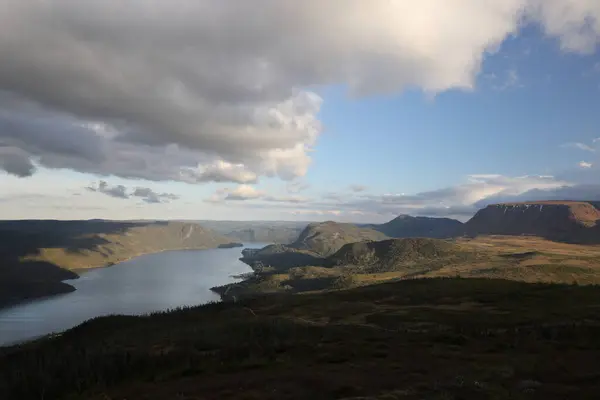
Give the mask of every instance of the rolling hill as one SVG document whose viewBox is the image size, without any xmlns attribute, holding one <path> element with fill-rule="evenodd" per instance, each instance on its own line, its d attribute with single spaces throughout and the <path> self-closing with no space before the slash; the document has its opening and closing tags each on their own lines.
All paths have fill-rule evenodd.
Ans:
<svg viewBox="0 0 600 400">
<path fill-rule="evenodd" d="M 288 245 L 270 245 L 244 256 L 240 259 L 255 268 L 269 266 L 279 270 L 309 265 L 314 266 L 320 266 L 327 263 L 327 257 L 333 254 L 346 244 L 364 241 L 381 240 L 387 238 L 384 234 L 369 228 L 360 227 L 350 224 L 327 221 L 320 223 L 312 223 L 305 227 L 296 240 Z"/>
<path fill-rule="evenodd" d="M 453 243 L 437 239 L 421 238 L 406 238 L 404 239 L 392 239 L 380 241 L 353 243 L 345 245 L 328 259 L 333 265 L 344 266 L 358 266 L 364 270 L 388 272 L 397 270 L 404 267 L 413 268 L 418 267 L 423 263 L 431 264 L 443 261 L 448 263 L 458 256 L 466 253 L 461 247 Z"/>
<path fill-rule="evenodd" d="M 387 239 L 386 235 L 371 228 L 367 228 L 359 227 L 353 224 L 345 223 L 337 223 L 330 221 L 309 224 L 301 233 L 296 241 L 289 246 L 299 250 L 307 250 L 315 253 L 321 256 L 326 257 L 333 254 L 346 244 L 364 241 L 374 241 Z"/>
</svg>

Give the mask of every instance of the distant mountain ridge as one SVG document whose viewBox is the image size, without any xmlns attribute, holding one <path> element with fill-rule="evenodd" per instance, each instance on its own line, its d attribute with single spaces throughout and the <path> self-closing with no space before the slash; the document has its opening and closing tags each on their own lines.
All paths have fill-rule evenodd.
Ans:
<svg viewBox="0 0 600 400">
<path fill-rule="evenodd" d="M 443 242 L 421 241 L 396 242 L 388 239 L 451 239 L 466 236 L 493 235 L 504 235 L 515 236 L 524 235 L 539 236 L 551 240 L 575 243 L 600 243 L 600 203 L 581 201 L 541 201 L 537 202 L 496 204 L 488 206 L 480 210 L 466 223 L 448 218 L 416 217 L 401 215 L 384 224 L 358 225 L 329 221 L 309 224 L 294 242 L 287 246 L 270 246 L 241 259 L 251 265 L 257 262 L 279 268 L 290 268 L 309 265 L 320 266 L 338 262 L 335 258 L 338 251 L 352 249 L 351 253 L 360 253 L 363 261 L 371 257 L 372 252 L 388 245 L 396 249 L 399 243 L 415 245 L 446 246 Z"/>
<path fill-rule="evenodd" d="M 31 298 L 72 291 L 73 287 L 60 281 L 79 277 L 72 270 L 104 266 L 114 264 L 140 255 L 168 250 L 215 248 L 224 245 L 232 244 L 232 240 L 194 223 L 174 222 L 126 222 L 97 220 L 83 221 L 25 220 L 21 221 L 0 221 L 0 306 Z"/>
<path fill-rule="evenodd" d="M 218 233 L 234 240 L 246 243 L 268 243 L 289 244 L 295 241 L 303 230 L 309 223 L 300 221 L 221 221 L 201 220 L 197 222 L 203 226 L 211 229 Z"/>
</svg>

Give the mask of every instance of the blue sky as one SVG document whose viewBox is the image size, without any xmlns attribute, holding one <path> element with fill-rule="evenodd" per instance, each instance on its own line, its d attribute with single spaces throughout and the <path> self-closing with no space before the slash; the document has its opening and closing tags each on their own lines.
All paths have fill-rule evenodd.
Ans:
<svg viewBox="0 0 600 400">
<path fill-rule="evenodd" d="M 367 183 L 376 190 L 413 193 L 460 184 L 468 174 L 479 173 L 519 176 L 530 174 L 556 174 L 575 167 L 582 159 L 589 159 L 591 155 L 576 149 L 566 149 L 560 145 L 571 142 L 589 143 L 600 135 L 600 56 L 596 55 L 562 54 L 554 41 L 544 39 L 538 31 L 522 38 L 506 41 L 498 53 L 487 57 L 473 92 L 455 91 L 440 94 L 432 101 L 420 92 L 403 93 L 392 97 L 379 97 L 358 101 L 348 98 L 342 89 L 325 90 L 321 116 L 325 129 L 314 157 L 315 168 L 309 173 L 311 181 L 326 186 L 342 179 L 348 184 L 350 179 Z M 511 70 L 519 78 L 510 85 Z M 361 161 L 353 164 L 349 160 Z"/>
<path fill-rule="evenodd" d="M 138 20 L 135 9 L 122 9 L 122 21 L 114 19 L 113 1 L 65 4 L 50 0 L 42 12 L 29 0 L 24 0 L 22 10 L 12 18 L 37 18 L 41 26 L 24 41 L 4 44 L 15 64 L 0 73 L 0 218 L 135 218 L 335 220 L 369 222 L 385 221 L 399 214 L 446 216 L 465 220 L 481 206 L 503 199 L 533 200 L 558 196 L 600 201 L 599 171 L 600 131 L 600 6 L 572 0 L 512 0 L 504 2 L 464 0 L 451 10 L 437 0 L 384 2 L 349 1 L 343 14 L 333 5 L 310 0 L 303 4 L 299 22 L 285 26 L 278 22 L 292 17 L 288 8 L 270 3 L 272 13 L 252 25 L 255 10 L 249 8 L 245 19 L 236 11 L 207 0 L 199 10 L 190 0 L 180 0 L 159 20 Z M 64 25 L 44 24 L 45 11 L 64 15 Z M 220 24 L 209 24 L 198 18 L 213 7 Z M 18 25 L 11 24 L 0 33 L 17 39 Z M 199 29 L 213 30 L 210 46 L 193 46 L 208 39 Z M 55 68 L 57 51 L 65 55 L 62 68 Z M 226 37 L 219 26 L 236 26 Z M 148 1 L 146 8 L 164 7 Z M 85 19 L 93 10 L 98 19 Z M 28 79 L 15 79 L 14 70 Z M 56 34 L 60 41 L 45 43 Z M 27 69 L 33 59 L 37 69 Z M 44 90 L 56 83 L 51 93 Z"/>
</svg>

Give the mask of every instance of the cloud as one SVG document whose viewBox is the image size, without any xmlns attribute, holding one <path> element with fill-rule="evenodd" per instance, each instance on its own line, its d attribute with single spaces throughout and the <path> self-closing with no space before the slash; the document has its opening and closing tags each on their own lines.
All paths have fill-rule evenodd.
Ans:
<svg viewBox="0 0 600 400">
<path fill-rule="evenodd" d="M 256 183 L 258 179 L 257 174 L 246 169 L 246 167 L 242 164 L 233 164 L 219 160 L 212 164 L 195 169 L 191 168 L 182 171 L 183 175 L 188 175 L 192 181 L 201 182 L 232 182 L 244 184 L 249 183 Z"/>
<path fill-rule="evenodd" d="M 154 204 L 167 203 L 173 200 L 178 200 L 180 196 L 170 193 L 158 193 L 147 187 L 138 187 L 133 190 L 129 190 L 125 185 L 117 185 L 111 186 L 106 181 L 100 180 L 97 184 L 93 184 L 86 188 L 87 190 L 104 194 L 114 198 L 127 199 L 133 197 L 140 198 L 145 202 L 149 204 Z"/>
<path fill-rule="evenodd" d="M 310 188 L 310 184 L 300 181 L 293 181 L 286 184 L 286 191 L 289 193 L 299 193 L 306 190 Z"/>
<path fill-rule="evenodd" d="M 594 201 L 600 201 L 600 185 L 596 184 L 582 184 L 578 185 L 561 186 L 556 188 L 549 188 L 541 189 L 535 188 L 518 195 L 506 196 L 496 196 L 488 198 L 475 204 L 476 206 L 481 207 L 491 204 L 505 202 L 523 202 L 530 201 L 553 200 L 571 200 Z"/>
<path fill-rule="evenodd" d="M 242 185 L 234 189 L 225 191 L 226 195 L 223 200 L 233 200 L 240 201 L 259 198 L 263 196 L 263 192 L 258 191 L 254 187 L 246 185 Z"/>
<path fill-rule="evenodd" d="M 253 183 L 263 176 L 292 180 L 306 174 L 321 128 L 318 118 L 322 100 L 314 91 L 329 85 L 345 85 L 353 96 L 400 92 L 414 86 L 432 94 L 451 89 L 471 90 L 486 53 L 496 51 L 506 36 L 517 33 L 524 21 L 538 23 L 549 36 L 557 37 L 563 50 L 589 54 L 598 43 L 600 9 L 593 0 L 457 0 L 449 3 L 436 0 L 364 0 L 328 1 L 257 0 L 250 2 L 221 2 L 209 0 L 138 1 L 96 0 L 0 0 L 0 55 L 0 145 L 20 150 L 19 155 L 3 156 L 0 168 L 23 177 L 34 172 L 33 165 L 124 177 L 201 183 L 206 181 Z"/>
<path fill-rule="evenodd" d="M 207 201 L 211 203 L 220 203 L 231 200 L 236 201 L 259 200 L 263 202 L 278 203 L 287 203 L 294 204 L 305 203 L 309 201 L 309 199 L 301 196 L 278 196 L 270 195 L 263 191 L 260 191 L 249 185 L 241 185 L 233 189 L 224 188 L 217 190 Z"/>
<path fill-rule="evenodd" d="M 211 196 L 205 202 L 214 203 L 222 203 L 226 201 L 242 201 L 256 199 L 263 197 L 265 193 L 257 190 L 253 187 L 248 185 L 240 185 L 234 189 L 228 188 L 223 188 L 219 189 Z"/>
<path fill-rule="evenodd" d="M 553 36 L 559 38 L 561 48 L 566 51 L 588 54 L 593 52 L 600 42 L 600 7 L 599 3 L 593 0 L 529 0 L 530 6 L 529 13 L 532 18 L 540 22 L 542 28 L 549 36 Z"/>
<path fill-rule="evenodd" d="M 509 196 L 518 195 L 534 188 L 546 188 L 550 189 L 560 187 L 567 184 L 552 177 L 538 176 L 508 177 L 500 175 L 485 175 L 481 174 L 467 176 L 467 183 L 451 187 L 410 195 L 401 195 L 393 194 L 374 196 L 365 196 L 364 201 L 373 203 L 385 208 L 402 207 L 408 209 L 416 209 L 438 207 L 466 206 L 471 205 L 493 196 Z"/>
<path fill-rule="evenodd" d="M 593 147 L 584 143 L 576 142 L 570 142 L 572 143 L 567 143 L 563 145 L 563 147 L 579 149 L 580 150 L 592 152 L 596 152 L 596 149 Z"/>
<path fill-rule="evenodd" d="M 588 144 L 579 142 L 569 143 L 563 146 L 579 149 L 591 153 L 592 160 L 584 160 L 577 163 L 577 166 L 561 172 L 559 176 L 560 179 L 566 180 L 576 184 L 583 184 L 598 183 L 598 174 L 599 170 L 598 165 L 598 156 L 595 154 L 600 154 L 599 150 L 600 138 L 595 138 Z"/>
<path fill-rule="evenodd" d="M 271 204 L 264 200 L 270 198 L 265 193 L 250 198 L 257 201 L 243 203 L 244 209 L 268 209 L 272 211 L 278 210 L 295 216 L 306 215 L 318 216 L 335 215 L 336 219 L 359 222 L 384 222 L 402 214 L 418 216 L 446 217 L 464 220 L 469 218 L 481 208 L 489 204 L 506 201 L 514 201 L 531 196 L 541 199 L 545 197 L 556 198 L 562 195 L 583 196 L 591 193 L 590 189 L 582 190 L 583 186 L 577 186 L 566 181 L 549 176 L 531 176 L 511 177 L 489 174 L 469 175 L 464 184 L 415 194 L 383 194 L 355 193 L 339 196 L 334 193 L 325 195 L 318 199 L 302 199 L 296 202 L 290 201 L 283 201 L 277 204 Z M 226 190 L 217 197 L 221 203 L 230 190 Z M 227 206 L 234 207 L 236 202 L 230 202 Z"/>
<path fill-rule="evenodd" d="M 124 199 L 128 199 L 129 195 L 125 186 L 121 185 L 111 186 L 105 181 L 102 180 L 98 182 L 98 184 L 87 187 L 88 190 L 95 192 L 101 193 L 112 197 Z"/>
<path fill-rule="evenodd" d="M 290 214 L 294 215 L 311 216 L 340 216 L 344 212 L 340 210 L 327 210 L 305 209 L 298 209 L 300 210 L 296 210 L 290 211 Z"/>
<path fill-rule="evenodd" d="M 25 152 L 18 148 L 3 146 L 0 143 L 0 170 L 3 170 L 8 173 L 20 177 L 26 177 L 31 176 L 35 172 L 36 168 L 31 161 Z"/>
<path fill-rule="evenodd" d="M 366 191 L 367 189 L 367 187 L 363 185 L 355 184 L 349 186 L 350 191 L 357 193 Z"/>
<path fill-rule="evenodd" d="M 136 197 L 140 197 L 145 202 L 149 204 L 154 204 L 167 203 L 174 200 L 179 200 L 180 196 L 170 193 L 158 193 L 149 188 L 143 187 L 137 187 L 131 194 L 131 196 Z"/>
<path fill-rule="evenodd" d="M 524 87 L 520 82 L 520 78 L 516 69 L 508 69 L 505 79 L 502 83 L 493 86 L 494 90 L 503 91 L 513 88 Z"/>
<path fill-rule="evenodd" d="M 332 204 L 332 207 L 337 209 L 358 210 L 371 214 L 389 217 L 405 214 L 423 216 L 446 217 L 458 218 L 463 220 L 471 216 L 480 208 L 492 202 L 500 202 L 504 199 L 512 199 L 535 189 L 544 190 L 552 190 L 568 186 L 568 183 L 548 176 L 534 176 L 508 177 L 500 175 L 480 175 L 469 175 L 465 184 L 414 194 L 403 194 L 363 195 L 342 204 L 338 203 Z"/>
<path fill-rule="evenodd" d="M 306 203 L 310 201 L 308 198 L 300 196 L 266 196 L 261 199 L 268 202 L 283 203 L 294 203 L 292 204 Z"/>
</svg>

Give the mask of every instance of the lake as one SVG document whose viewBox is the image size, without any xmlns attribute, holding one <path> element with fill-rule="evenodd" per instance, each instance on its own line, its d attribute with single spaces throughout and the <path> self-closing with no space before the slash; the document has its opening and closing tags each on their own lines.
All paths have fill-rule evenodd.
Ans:
<svg viewBox="0 0 600 400">
<path fill-rule="evenodd" d="M 225 249 L 171 251 L 146 255 L 106 268 L 94 269 L 81 273 L 79 279 L 64 281 L 77 288 L 74 292 L 37 300 L 0 310 L 0 346 L 31 339 L 47 334 L 66 330 L 94 317 L 115 314 L 136 315 L 183 306 L 198 305 L 221 299 L 209 288 L 238 281 L 233 276 L 253 271 L 239 260 L 242 248 Z M 262 247 L 266 244 L 251 244 L 245 247 Z"/>
</svg>

